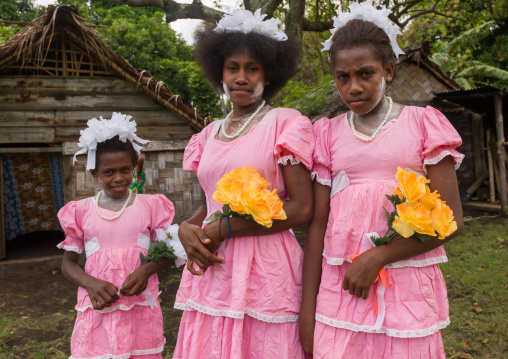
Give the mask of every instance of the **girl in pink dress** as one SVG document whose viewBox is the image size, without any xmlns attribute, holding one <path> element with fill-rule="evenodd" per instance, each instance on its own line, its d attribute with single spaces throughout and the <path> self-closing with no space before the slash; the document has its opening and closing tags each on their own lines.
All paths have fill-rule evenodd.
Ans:
<svg viewBox="0 0 508 359">
<path fill-rule="evenodd" d="M 122 119 L 120 126 L 115 126 L 112 120 L 90 120 L 88 129 L 83 131 L 80 140 L 84 152 L 88 149 L 88 168 L 103 189 L 97 196 L 69 203 L 59 211 L 58 216 L 67 238 L 57 246 L 65 250 L 62 271 L 69 280 L 79 286 L 76 306 L 77 316 L 71 340 L 71 358 L 116 359 L 134 358 L 153 359 L 160 358 L 165 343 L 162 314 L 157 299 L 159 294 L 157 273 L 170 263 L 165 259 L 140 265 L 140 254 L 147 255 L 151 240 L 155 235 L 155 230 L 172 221 L 174 214 L 173 204 L 165 197 L 161 195 L 132 194 L 129 189 L 132 181 L 132 174 L 138 158 L 133 146 L 140 147 L 131 141 L 135 134 L 126 130 L 132 123 L 124 115 L 114 114 L 114 120 Z M 87 258 L 84 270 L 78 265 L 79 255 L 84 249 Z"/>
<path fill-rule="evenodd" d="M 436 359 L 445 357 L 440 330 L 449 324 L 447 290 L 438 264 L 448 261 L 442 244 L 458 235 L 463 228 L 462 213 L 455 170 L 464 157 L 454 149 L 461 144 L 461 139 L 453 127 L 441 113 L 432 107 L 423 108 L 392 103 L 385 95 L 386 84 L 392 80 L 394 73 L 395 52 L 400 53 L 385 10 L 377 10 L 366 2 L 350 6 L 351 13 L 338 15 L 331 40 L 326 43 L 340 96 L 352 112 L 330 119 L 321 119 L 314 124 L 316 143 L 313 168 L 315 204 L 313 220 L 309 226 L 305 250 L 302 306 L 300 316 L 300 338 L 305 351 L 315 358 L 389 359 L 416 358 Z M 384 195 L 392 193 L 397 184 L 395 177 L 398 167 L 411 170 L 430 179 L 431 191 L 437 190 L 454 212 L 458 230 L 444 240 L 435 238 L 423 243 L 414 238 L 401 239 L 375 248 L 369 237 L 376 233 L 382 237 L 388 228 L 384 207 L 391 213 L 393 207 Z M 392 282 L 391 287 L 375 281 L 383 266 Z M 358 255 L 353 263 L 350 256 Z M 387 34 L 393 34 L 392 42 Z"/>
<path fill-rule="evenodd" d="M 197 34 L 196 59 L 214 86 L 223 87 L 233 105 L 233 110 L 224 121 L 214 121 L 198 134 L 194 135 L 185 150 L 183 166 L 186 171 L 196 172 L 202 188 L 202 205 L 191 218 L 180 224 L 179 236 L 189 258 L 187 269 L 183 273 L 174 308 L 184 310 L 173 358 L 241 359 L 246 358 L 283 359 L 304 358 L 298 335 L 298 315 L 300 306 L 303 252 L 290 229 L 308 222 L 312 215 L 312 188 L 310 176 L 314 138 L 310 121 L 296 110 L 265 106 L 265 101 L 275 94 L 295 72 L 298 55 L 296 43 L 277 30 L 264 26 L 276 20 L 262 21 L 259 11 L 254 14 L 238 10 L 231 15 L 231 29 L 222 20 L 214 31 L 206 28 Z M 244 165 L 255 168 L 285 202 L 283 207 L 287 216 L 287 220 L 275 220 L 271 228 L 262 227 L 254 221 L 239 217 L 229 218 L 229 229 L 226 220 L 215 221 L 205 226 L 204 221 L 212 212 L 222 209 L 222 205 L 212 199 L 218 180 L 225 174 Z M 232 26 L 235 24 L 252 25 L 251 30 Z"/>
</svg>

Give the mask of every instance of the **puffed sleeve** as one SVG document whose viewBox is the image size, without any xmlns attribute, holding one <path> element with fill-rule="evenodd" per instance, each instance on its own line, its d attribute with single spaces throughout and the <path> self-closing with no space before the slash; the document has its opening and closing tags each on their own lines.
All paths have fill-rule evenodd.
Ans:
<svg viewBox="0 0 508 359">
<path fill-rule="evenodd" d="M 151 219 L 150 228 L 151 238 L 153 239 L 157 238 L 156 229 L 160 228 L 164 228 L 165 224 L 170 225 L 174 217 L 175 212 L 174 207 L 171 201 L 167 199 L 164 195 L 160 194 L 151 195 L 151 204 L 150 208 L 151 212 Z"/>
<path fill-rule="evenodd" d="M 201 143 L 200 138 L 201 132 L 192 136 L 189 142 L 184 151 L 183 164 L 182 166 L 184 171 L 191 172 L 197 172 L 203 149 L 203 147 Z"/>
<path fill-rule="evenodd" d="M 432 107 L 427 106 L 424 113 L 423 124 L 423 150 L 421 156 L 424 162 L 424 171 L 427 172 L 426 165 L 432 165 L 437 163 L 447 156 L 452 156 L 455 164 L 455 169 L 458 169 L 464 157 L 464 155 L 455 150 L 462 144 L 462 140 L 460 136 L 453 126 L 441 112 Z"/>
<path fill-rule="evenodd" d="M 198 167 L 200 162 L 202 153 L 207 139 L 210 134 L 219 121 L 214 121 L 203 129 L 201 132 L 192 136 L 184 151 L 183 164 L 183 170 L 190 172 L 197 172 Z"/>
<path fill-rule="evenodd" d="M 312 155 L 315 143 L 312 128 L 312 124 L 308 118 L 301 115 L 298 111 L 289 109 L 281 109 L 281 113 L 279 116 L 284 117 L 281 121 L 277 133 L 277 137 L 275 142 L 274 153 L 278 163 L 284 165 L 288 163 L 295 164 L 302 163 L 309 171 L 312 167 Z"/>
<path fill-rule="evenodd" d="M 63 249 L 67 251 L 71 251 L 81 254 L 84 247 L 84 233 L 82 227 L 82 221 L 79 208 L 79 202 L 72 201 L 59 210 L 57 216 L 66 236 L 65 240 L 61 242 L 56 246 L 60 249 Z"/>
<path fill-rule="evenodd" d="M 314 122 L 313 131 L 315 138 L 315 147 L 313 155 L 313 166 L 311 172 L 312 179 L 322 184 L 331 187 L 331 163 L 330 154 L 329 133 L 330 119 L 324 118 Z"/>
</svg>

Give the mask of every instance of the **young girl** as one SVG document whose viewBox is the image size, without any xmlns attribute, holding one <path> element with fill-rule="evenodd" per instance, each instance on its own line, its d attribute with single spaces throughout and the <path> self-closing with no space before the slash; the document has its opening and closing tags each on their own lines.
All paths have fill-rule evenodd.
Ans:
<svg viewBox="0 0 508 359">
<path fill-rule="evenodd" d="M 191 139 L 185 151 L 183 165 L 185 170 L 197 173 L 202 189 L 202 205 L 191 218 L 181 224 L 179 236 L 189 257 L 187 270 L 183 273 L 174 308 L 184 310 L 173 358 L 229 358 L 233 359 L 252 358 L 298 359 L 305 357 L 298 338 L 298 316 L 301 294 L 302 251 L 290 229 L 309 221 L 312 215 L 312 188 L 309 170 L 311 166 L 314 138 L 310 121 L 296 110 L 280 108 L 272 110 L 265 102 L 278 91 L 295 72 L 298 58 L 298 48 L 295 42 L 278 31 L 275 20 L 263 20 L 259 9 L 254 15 L 248 11 L 236 10 L 231 16 L 227 14 L 214 31 L 205 29 L 198 33 L 195 52 L 196 60 L 214 86 L 222 88 L 233 104 L 233 110 L 224 121 L 215 121 Z M 218 181 L 224 174 L 245 166 L 255 168 L 283 200 L 289 198 L 283 205 L 287 220 L 275 220 L 271 228 L 262 227 L 254 221 L 239 217 L 213 222 L 202 228 L 204 221 L 211 213 L 222 209 L 222 205 L 212 199 Z"/>
<path fill-rule="evenodd" d="M 391 27 L 385 10 L 377 10 L 367 2 L 350 6 L 351 13 L 339 15 L 331 41 L 326 43 L 340 96 L 352 112 L 330 119 L 322 119 L 315 123 L 316 148 L 314 154 L 314 217 L 308 230 L 304 263 L 303 296 L 300 318 L 300 336 L 304 350 L 315 358 L 412 358 L 445 358 L 440 330 L 449 324 L 447 294 L 444 280 L 438 265 L 447 261 L 442 244 L 458 235 L 462 228 L 462 213 L 455 171 L 464 157 L 455 150 L 461 143 L 460 137 L 445 117 L 433 107 L 420 108 L 393 103 L 385 94 L 387 84 L 393 79 L 395 54 L 402 52 L 395 43 L 396 30 Z M 397 184 L 395 177 L 398 167 L 411 170 L 430 179 L 430 189 L 438 191 L 454 213 L 458 230 L 444 240 L 434 239 L 424 243 L 410 236 L 375 248 L 369 238 L 375 233 L 382 237 L 387 229 L 387 221 L 383 206 L 390 212 L 394 209 L 384 195 L 391 195 Z M 383 266 L 391 280 L 392 287 L 375 280 Z M 353 263 L 350 256 L 358 255 Z"/>
<path fill-rule="evenodd" d="M 159 295 L 157 275 L 168 263 L 166 259 L 141 265 L 140 254 L 147 255 L 151 239 L 155 237 L 155 231 L 174 218 L 173 204 L 163 195 L 132 194 L 129 189 L 133 179 L 132 174 L 138 158 L 136 152 L 141 147 L 131 141 L 146 142 L 135 135 L 135 122 L 129 122 L 129 117 L 114 112 L 112 120 L 90 120 L 80 139 L 81 153 L 88 151 L 87 167 L 102 188 L 97 196 L 69 203 L 59 211 L 58 216 L 67 238 L 57 246 L 65 250 L 62 271 L 69 280 L 79 286 L 78 293 L 77 316 L 71 340 L 71 358 L 142 358 L 149 359 L 162 358 L 161 354 L 164 344 L 162 313 L 156 299 Z M 87 258 L 84 272 L 78 264 L 79 255 L 84 248 Z"/>
</svg>

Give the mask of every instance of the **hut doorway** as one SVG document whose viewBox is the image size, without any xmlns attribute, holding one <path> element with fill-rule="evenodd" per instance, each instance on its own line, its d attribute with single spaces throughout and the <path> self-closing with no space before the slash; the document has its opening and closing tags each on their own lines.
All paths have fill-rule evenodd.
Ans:
<svg viewBox="0 0 508 359">
<path fill-rule="evenodd" d="M 57 212 L 64 204 L 61 147 L 13 147 L 11 148 L 0 148 L 1 163 L 0 170 L 0 181 L 2 190 L 0 212 L 2 220 L 0 239 L 0 259 L 18 259 L 18 252 L 23 252 L 23 257 L 38 256 L 57 254 L 55 245 L 63 236 L 57 217 Z"/>
</svg>

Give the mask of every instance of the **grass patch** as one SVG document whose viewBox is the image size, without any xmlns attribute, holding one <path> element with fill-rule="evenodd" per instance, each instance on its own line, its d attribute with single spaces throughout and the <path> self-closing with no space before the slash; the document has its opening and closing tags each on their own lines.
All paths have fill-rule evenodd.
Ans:
<svg viewBox="0 0 508 359">
<path fill-rule="evenodd" d="M 508 281 L 506 276 L 508 239 L 508 222 L 502 219 L 479 222 L 475 221 L 467 222 L 463 234 L 446 245 L 449 262 L 441 266 L 447 286 L 450 305 L 450 314 L 451 324 L 442 331 L 446 353 L 448 358 L 460 358 L 465 353 L 470 354 L 475 358 L 489 359 L 494 358 L 506 358 L 508 354 L 508 331 L 507 326 L 508 318 L 506 310 Z"/>
</svg>

